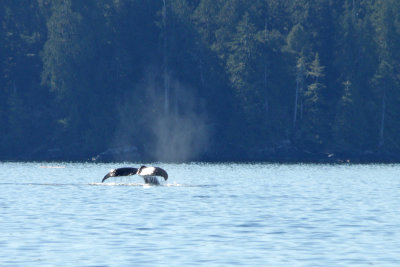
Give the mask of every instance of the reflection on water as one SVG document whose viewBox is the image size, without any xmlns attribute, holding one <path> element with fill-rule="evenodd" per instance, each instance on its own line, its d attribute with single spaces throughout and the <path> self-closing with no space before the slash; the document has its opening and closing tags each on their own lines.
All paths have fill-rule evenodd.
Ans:
<svg viewBox="0 0 400 267">
<path fill-rule="evenodd" d="M 250 266 L 397 266 L 400 253 L 398 242 L 400 235 L 400 180 L 398 176 L 400 165 L 343 165 L 213 164 L 156 164 L 168 171 L 170 179 L 159 186 L 146 185 L 140 177 L 132 177 L 101 184 L 102 177 L 117 164 L 39 163 L 0 163 L 0 266 L 130 266 L 145 265 L 190 266 L 194 265 L 221 266 L 241 265 Z"/>
</svg>

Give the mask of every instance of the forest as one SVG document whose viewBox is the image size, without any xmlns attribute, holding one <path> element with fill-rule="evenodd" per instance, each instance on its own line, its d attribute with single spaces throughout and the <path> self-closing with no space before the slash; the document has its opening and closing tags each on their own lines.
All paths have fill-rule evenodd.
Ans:
<svg viewBox="0 0 400 267">
<path fill-rule="evenodd" d="M 80 161 L 110 160 L 175 161 L 281 161 L 354 162 L 367 161 L 394 162 L 400 160 L 400 0 L 98 0 L 1 0 L 0 13 L 0 160 L 57 160 Z"/>
</svg>

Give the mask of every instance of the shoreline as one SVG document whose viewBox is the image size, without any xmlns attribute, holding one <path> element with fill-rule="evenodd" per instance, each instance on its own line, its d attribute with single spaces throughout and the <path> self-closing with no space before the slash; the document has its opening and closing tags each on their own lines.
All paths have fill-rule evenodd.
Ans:
<svg viewBox="0 0 400 267">
<path fill-rule="evenodd" d="M 94 157 L 88 157 L 84 155 L 63 156 L 51 157 L 53 156 L 32 157 L 28 156 L 6 157 L 1 157 L 0 162 L 84 162 L 101 163 L 124 162 L 151 162 L 174 163 L 190 163 L 194 162 L 217 163 L 260 163 L 283 164 L 389 164 L 400 163 L 400 155 L 396 155 L 392 153 L 366 154 L 344 154 L 322 153 L 293 154 L 289 153 L 285 154 L 264 154 L 254 154 L 238 156 L 234 154 L 225 155 L 206 155 L 184 160 L 180 159 L 174 160 L 163 160 L 152 157 L 120 157 L 103 159 L 99 160 Z"/>
</svg>

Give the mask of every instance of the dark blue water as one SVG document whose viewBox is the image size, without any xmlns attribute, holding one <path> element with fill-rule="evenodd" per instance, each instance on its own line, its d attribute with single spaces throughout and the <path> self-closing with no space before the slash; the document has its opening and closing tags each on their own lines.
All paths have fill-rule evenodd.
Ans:
<svg viewBox="0 0 400 267">
<path fill-rule="evenodd" d="M 129 164 L 26 163 L 0 163 L 0 266 L 191 266 L 195 265 L 212 266 L 230 266 L 234 265 L 259 266 L 400 266 L 400 165 L 289 165 L 267 164 L 157 164 L 169 172 L 169 180 L 161 186 L 146 186 L 140 177 L 117 178 L 106 184 L 99 183 L 104 175 L 112 168 L 125 166 Z"/>
</svg>

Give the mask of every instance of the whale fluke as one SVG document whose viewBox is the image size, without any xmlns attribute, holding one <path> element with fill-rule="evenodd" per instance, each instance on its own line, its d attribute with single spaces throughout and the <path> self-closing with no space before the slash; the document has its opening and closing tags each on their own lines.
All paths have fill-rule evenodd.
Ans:
<svg viewBox="0 0 400 267">
<path fill-rule="evenodd" d="M 107 179 L 110 177 L 123 176 L 127 176 L 134 175 L 136 174 L 138 170 L 137 168 L 123 167 L 124 168 L 119 168 L 111 170 L 110 172 L 106 174 L 102 180 L 102 183 Z"/>
<path fill-rule="evenodd" d="M 142 176 L 146 184 L 154 184 L 158 185 L 159 183 L 158 179 L 155 177 L 158 176 L 163 177 L 165 181 L 166 180 L 168 179 L 168 175 L 166 171 L 164 169 L 157 167 L 152 167 L 142 166 L 138 169 L 136 168 L 126 167 L 114 169 L 107 173 L 102 180 L 102 182 L 103 182 L 110 177 L 124 176 L 128 176 L 138 174 L 136 175 Z"/>
<path fill-rule="evenodd" d="M 166 180 L 168 179 L 168 175 L 166 171 L 164 169 L 157 167 L 153 167 L 141 166 L 137 172 L 138 175 L 143 176 L 160 176 L 164 178 Z"/>
</svg>

